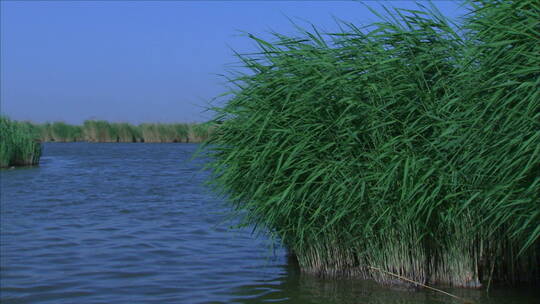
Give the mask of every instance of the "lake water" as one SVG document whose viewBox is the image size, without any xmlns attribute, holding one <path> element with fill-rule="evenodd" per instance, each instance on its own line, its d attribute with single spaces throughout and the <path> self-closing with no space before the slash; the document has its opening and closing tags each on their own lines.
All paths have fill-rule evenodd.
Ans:
<svg viewBox="0 0 540 304">
<path fill-rule="evenodd" d="M 209 175 L 200 169 L 203 160 L 190 160 L 198 145 L 192 144 L 126 144 L 46 143 L 40 167 L 1 170 L 0 303 L 287 303 L 422 304 L 461 303 L 454 299 L 425 290 L 417 292 L 388 289 L 368 281 L 354 280 L 324 280 L 301 274 L 293 259 L 288 258 L 285 249 L 273 247 L 266 238 L 253 236 L 250 229 L 233 229 L 234 222 L 229 220 L 227 204 L 203 186 Z M 482 304 L 540 303 L 540 292 L 529 289 L 494 289 L 489 295 L 479 290 L 444 289 Z"/>
</svg>

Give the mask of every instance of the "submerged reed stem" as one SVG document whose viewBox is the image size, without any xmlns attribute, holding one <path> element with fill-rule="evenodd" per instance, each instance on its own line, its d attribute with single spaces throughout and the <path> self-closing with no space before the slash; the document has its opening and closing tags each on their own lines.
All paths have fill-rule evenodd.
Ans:
<svg viewBox="0 0 540 304">
<path fill-rule="evenodd" d="M 413 280 L 404 277 L 387 271 L 376 267 L 370 266 L 368 266 L 369 268 L 397 278 L 422 287 L 435 291 L 457 299 L 462 301 L 465 304 L 472 304 L 473 302 L 460 297 L 455 295 L 436 288 L 429 286 Z"/>
</svg>

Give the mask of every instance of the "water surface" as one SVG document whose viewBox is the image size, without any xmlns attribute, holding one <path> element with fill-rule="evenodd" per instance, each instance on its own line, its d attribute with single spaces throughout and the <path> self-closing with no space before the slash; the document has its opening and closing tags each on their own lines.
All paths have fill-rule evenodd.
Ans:
<svg viewBox="0 0 540 304">
<path fill-rule="evenodd" d="M 294 260 L 287 257 L 286 251 L 276 246 L 272 249 L 270 240 L 252 235 L 250 229 L 231 228 L 235 223 L 227 219 L 228 206 L 202 185 L 209 175 L 200 169 L 203 160 L 191 160 L 196 144 L 126 144 L 46 143 L 40 167 L 1 171 L 0 302 L 6 303 L 304 303 L 407 304 L 460 303 L 450 298 L 427 291 L 411 292 L 384 288 L 369 281 L 353 280 L 324 280 L 300 274 Z M 530 289 L 495 289 L 488 295 L 483 291 L 473 290 L 445 289 L 481 304 L 537 303 L 540 294 Z"/>
</svg>

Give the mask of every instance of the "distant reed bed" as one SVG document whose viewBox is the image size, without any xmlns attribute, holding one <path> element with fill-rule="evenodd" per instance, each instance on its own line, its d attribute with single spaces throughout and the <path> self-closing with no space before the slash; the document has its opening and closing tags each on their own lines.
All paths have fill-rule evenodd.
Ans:
<svg viewBox="0 0 540 304">
<path fill-rule="evenodd" d="M 41 145 L 32 129 L 28 127 L 27 124 L 15 122 L 4 116 L 0 116 L 0 168 L 15 166 L 38 165 L 41 154 Z"/>
<path fill-rule="evenodd" d="M 113 123 L 101 120 L 87 120 L 82 125 L 70 125 L 62 122 L 58 122 L 41 124 L 34 124 L 26 122 L 19 124 L 23 124 L 28 128 L 44 142 L 75 142 L 79 141 L 98 142 L 142 142 L 153 143 L 192 142 L 196 143 L 204 141 L 210 136 L 213 129 L 212 125 L 208 123 L 178 123 L 174 124 L 154 123 L 145 123 L 138 125 L 134 125 L 126 123 Z"/>
<path fill-rule="evenodd" d="M 229 198 L 244 224 L 267 230 L 282 241 L 296 256 L 303 271 L 324 276 L 351 276 L 369 278 L 385 283 L 396 283 L 387 272 L 423 283 L 476 287 L 494 281 L 513 284 L 540 281 L 540 18 L 540 3 L 531 0 L 507 1 L 484 0 L 467 2 L 472 10 L 461 24 L 454 25 L 434 8 L 421 6 L 416 10 L 389 10 L 378 22 L 362 28 L 350 23 L 341 23 L 342 32 L 323 34 L 316 29 L 302 30 L 296 38 L 276 33 L 272 42 L 249 35 L 259 45 L 260 53 L 238 56 L 250 71 L 231 80 L 236 89 L 225 106 L 216 108 L 214 123 L 219 125 L 207 145 L 214 186 Z"/>
</svg>

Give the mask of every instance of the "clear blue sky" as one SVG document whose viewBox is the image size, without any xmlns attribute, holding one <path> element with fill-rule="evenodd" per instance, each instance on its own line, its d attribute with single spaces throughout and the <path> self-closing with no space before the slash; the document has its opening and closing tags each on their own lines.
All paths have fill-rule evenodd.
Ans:
<svg viewBox="0 0 540 304">
<path fill-rule="evenodd" d="M 12 119 L 38 122 L 57 121 L 79 124 L 88 119 L 103 119 L 113 121 L 137 123 L 144 122 L 188 122 L 203 121 L 211 116 L 203 110 L 212 98 L 225 91 L 224 79 L 219 76 L 237 62 L 231 48 L 242 53 L 254 51 L 254 44 L 240 32 L 245 31 L 266 38 L 270 29 L 287 35 L 296 32 L 287 17 L 302 25 L 308 21 L 327 31 L 337 30 L 335 17 L 361 25 L 377 20 L 361 3 L 350 1 L 84 1 L 9 1 L 1 0 L 1 81 L 1 111 Z M 433 1 L 445 16 L 456 18 L 466 13 L 460 1 Z M 413 1 L 368 1 L 369 5 L 379 10 L 381 2 L 388 6 L 414 8 Z"/>
</svg>

